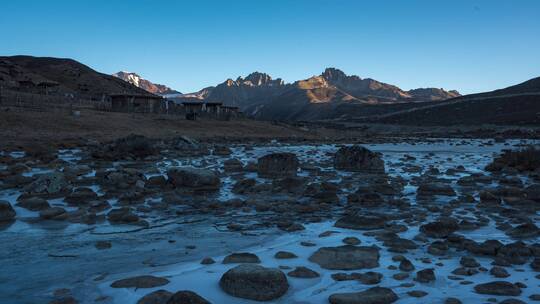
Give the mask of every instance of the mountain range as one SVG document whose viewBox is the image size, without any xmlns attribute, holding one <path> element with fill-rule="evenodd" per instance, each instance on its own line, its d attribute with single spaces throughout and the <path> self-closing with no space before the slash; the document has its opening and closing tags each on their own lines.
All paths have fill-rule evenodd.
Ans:
<svg viewBox="0 0 540 304">
<path fill-rule="evenodd" d="M 202 102 L 222 102 L 226 105 L 237 106 L 247 114 L 262 119 L 320 119 L 332 113 L 317 113 L 319 108 L 329 109 L 342 104 L 382 104 L 439 101 L 460 96 L 458 92 L 435 88 L 422 88 L 405 91 L 396 86 L 368 78 L 363 79 L 357 76 L 349 76 L 340 70 L 333 68 L 327 68 L 322 74 L 288 84 L 279 78 L 274 79 L 266 73 L 254 72 L 244 78 L 239 77 L 235 80 L 229 79 L 214 87 L 208 87 L 196 92 L 182 95 L 174 98 L 177 102 L 198 100 Z"/>
</svg>

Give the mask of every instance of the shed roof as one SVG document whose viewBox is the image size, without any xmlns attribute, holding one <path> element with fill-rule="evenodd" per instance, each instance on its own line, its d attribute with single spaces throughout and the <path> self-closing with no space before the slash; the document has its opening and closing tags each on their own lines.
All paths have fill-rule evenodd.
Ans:
<svg viewBox="0 0 540 304">
<path fill-rule="evenodd" d="M 201 102 L 195 102 L 185 101 L 181 103 L 184 105 L 201 105 L 202 107 L 203 103 Z"/>
<path fill-rule="evenodd" d="M 163 97 L 155 95 L 136 94 L 119 93 L 117 94 L 110 94 L 109 96 L 113 98 L 116 97 L 129 97 L 129 98 L 133 97 L 138 98 L 155 99 L 159 99 L 159 100 L 163 99 Z"/>
<path fill-rule="evenodd" d="M 206 102 L 205 104 L 208 106 L 220 106 L 224 104 L 221 102 Z"/>
</svg>

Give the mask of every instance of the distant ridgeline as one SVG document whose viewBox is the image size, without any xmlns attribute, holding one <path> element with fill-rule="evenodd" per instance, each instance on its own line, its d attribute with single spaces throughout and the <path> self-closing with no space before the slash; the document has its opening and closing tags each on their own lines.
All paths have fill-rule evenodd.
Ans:
<svg viewBox="0 0 540 304">
<path fill-rule="evenodd" d="M 378 123 L 439 125 L 492 123 L 497 124 L 533 124 L 539 122 L 540 79 L 536 78 L 515 86 L 491 92 L 462 96 L 456 91 L 448 91 L 438 88 L 422 88 L 405 91 L 396 86 L 368 78 L 350 76 L 335 68 L 328 68 L 322 74 L 287 84 L 281 78 L 274 79 L 266 73 L 255 72 L 243 78 L 229 79 L 214 87 L 208 87 L 193 93 L 183 94 L 164 85 L 153 83 L 131 72 L 119 72 L 112 75 L 103 74 L 71 59 L 47 58 L 24 56 L 0 57 L 0 89 L 3 103 L 42 105 L 44 100 L 48 103 L 90 105 L 97 109 L 132 112 L 197 114 L 195 116 L 220 116 L 224 114 L 229 117 L 242 113 L 253 118 L 267 120 L 295 121 L 374 122 Z"/>
</svg>

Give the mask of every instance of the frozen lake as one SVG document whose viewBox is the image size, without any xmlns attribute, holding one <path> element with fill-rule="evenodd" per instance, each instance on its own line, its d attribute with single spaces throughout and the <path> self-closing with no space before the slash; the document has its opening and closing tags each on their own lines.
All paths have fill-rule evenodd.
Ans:
<svg viewBox="0 0 540 304">
<path fill-rule="evenodd" d="M 457 231 L 461 235 L 478 243 L 493 238 L 504 244 L 516 242 L 497 226 L 503 222 L 515 226 L 514 219 L 501 219 L 497 212 L 483 214 L 476 206 L 481 190 L 500 187 L 500 177 L 467 188 L 457 183 L 462 178 L 476 174 L 492 176 L 483 169 L 504 149 L 514 148 L 535 142 L 512 140 L 498 143 L 486 140 L 451 140 L 441 139 L 427 142 L 380 144 L 364 144 L 366 148 L 382 154 L 389 180 L 403 186 L 399 198 L 411 204 L 405 210 L 386 207 L 363 208 L 375 212 L 405 212 L 413 214 L 412 219 L 400 218 L 389 220 L 392 226 L 405 226 L 406 230 L 395 232 L 401 238 L 414 240 L 419 247 L 403 253 L 392 252 L 374 233 L 334 227 L 335 220 L 346 210 L 348 196 L 370 182 L 365 176 L 333 169 L 332 159 L 339 145 L 288 145 L 276 143 L 253 147 L 233 146 L 230 155 L 179 157 L 166 152 L 161 159 L 146 164 L 142 167 L 145 177 L 164 176 L 171 166 L 206 168 L 219 171 L 222 186 L 218 192 L 201 198 L 184 197 L 185 203 L 168 206 L 159 191 L 146 195 L 143 202 L 133 206 L 134 212 L 145 221 L 145 225 L 113 224 L 104 219 L 91 224 L 77 222 L 40 220 L 38 211 L 30 211 L 16 204 L 23 190 L 11 188 L 0 191 L 0 199 L 10 202 L 17 214 L 17 221 L 0 229 L 0 303 L 44 303 L 58 296 L 55 291 L 65 288 L 80 303 L 135 303 L 146 294 L 162 288 L 169 291 L 192 290 L 213 303 L 256 303 L 252 301 L 233 297 L 222 291 L 218 283 L 224 272 L 236 265 L 222 264 L 223 258 L 232 252 L 249 252 L 258 255 L 262 266 L 280 268 L 286 273 L 298 266 L 305 266 L 319 273 L 319 277 L 310 279 L 287 277 L 290 287 L 285 295 L 268 303 L 328 303 L 328 297 L 333 293 L 362 291 L 372 287 L 354 280 L 337 282 L 331 275 L 341 271 L 325 269 L 307 259 L 320 247 L 342 246 L 344 237 L 357 237 L 363 246 L 377 246 L 380 250 L 379 268 L 359 270 L 355 272 L 375 271 L 383 275 L 379 285 L 392 289 L 399 297 L 398 303 L 444 303 L 445 298 L 454 297 L 465 303 L 482 303 L 493 297 L 500 301 L 511 297 L 477 294 L 473 290 L 474 285 L 497 280 L 487 271 L 480 271 L 474 275 L 457 278 L 451 272 L 458 268 L 461 257 L 471 255 L 467 251 L 451 248 L 442 255 L 433 255 L 428 249 L 431 240 L 415 239 L 422 224 L 434 220 L 449 208 L 455 218 L 477 220 L 482 216 L 489 221 L 476 229 Z M 234 200 L 254 201 L 258 204 L 309 200 L 305 193 L 264 192 L 256 193 L 238 193 L 232 190 L 237 182 L 244 179 L 254 179 L 258 185 L 273 185 L 271 180 L 258 177 L 256 172 L 246 170 L 232 173 L 224 170 L 224 161 L 237 158 L 246 167 L 262 156 L 275 152 L 293 152 L 300 161 L 299 177 L 305 177 L 308 184 L 331 183 L 341 187 L 337 193 L 339 200 L 316 221 L 295 218 L 306 229 L 287 233 L 267 223 L 280 215 L 273 211 L 246 207 L 204 212 L 193 211 L 193 204 L 199 200 L 225 204 Z M 510 276 L 502 280 L 527 284 L 519 296 L 512 297 L 529 303 L 529 295 L 540 293 L 540 280 L 528 263 L 504 267 Z M 417 201 L 417 187 L 428 174 L 435 181 L 451 186 L 457 194 L 450 196 L 433 195 L 428 204 Z M 147 274 L 168 278 L 168 285 L 152 288 L 112 288 L 110 283 L 123 278 Z M 394 279 L 399 263 L 391 258 L 399 253 L 412 261 L 416 269 L 408 278 Z M 93 168 L 94 163 L 85 161 L 84 153 L 79 150 L 65 150 L 59 154 L 66 164 L 84 164 Z M 83 187 L 89 187 L 114 208 L 121 205 L 120 201 L 99 185 L 91 183 Z M 429 268 L 435 269 L 436 281 L 429 283 L 414 282 L 415 271 Z M 77 212 L 78 208 L 60 198 L 48 199 L 50 205 L 64 208 L 68 212 Z M 137 163 L 102 163 L 100 169 L 115 170 L 119 167 L 137 167 Z M 55 171 L 52 167 L 38 166 L 23 174 L 30 176 Z M 480 265 L 488 270 L 492 267 L 492 257 L 474 256 Z M 288 251 L 298 255 L 293 259 L 275 259 L 274 254 L 279 251 Z M 526 175 L 517 175 L 521 189 L 536 182 Z M 475 202 L 455 204 L 454 201 L 467 195 L 476 198 Z M 424 291 L 428 294 L 420 299 L 407 294 L 414 289 Z M 78 177 L 82 181 L 95 177 L 96 169 Z M 217 263 L 206 266 L 200 263 L 204 257 L 212 257 Z M 539 223 L 539 213 L 525 214 L 535 224 Z M 99 242 L 107 242 L 112 247 L 104 249 L 95 245 Z M 245 228 L 238 231 L 231 229 L 231 222 Z M 527 244 L 539 243 L 537 238 L 523 240 Z M 24 157 L 24 153 L 11 153 L 14 159 Z M 109 210 L 100 210 L 96 215 L 105 217 Z M 427 211 L 427 215 L 416 218 L 414 213 Z M 315 246 L 302 246 L 301 242 L 313 242 Z"/>
</svg>

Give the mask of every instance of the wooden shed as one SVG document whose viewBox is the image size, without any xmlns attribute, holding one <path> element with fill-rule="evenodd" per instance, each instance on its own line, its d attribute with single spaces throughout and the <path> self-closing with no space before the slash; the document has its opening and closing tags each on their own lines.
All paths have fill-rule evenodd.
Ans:
<svg viewBox="0 0 540 304">
<path fill-rule="evenodd" d="M 161 113 L 165 111 L 165 106 L 164 99 L 160 96 L 153 95 L 133 94 L 114 94 L 110 95 L 111 101 L 111 107 L 113 111 L 120 112 L 127 112 L 150 113 Z"/>
<path fill-rule="evenodd" d="M 219 102 L 207 102 L 205 103 L 204 104 L 204 111 L 209 114 L 213 116 L 219 116 L 221 111 L 221 106 L 222 108 L 223 103 Z"/>
</svg>

